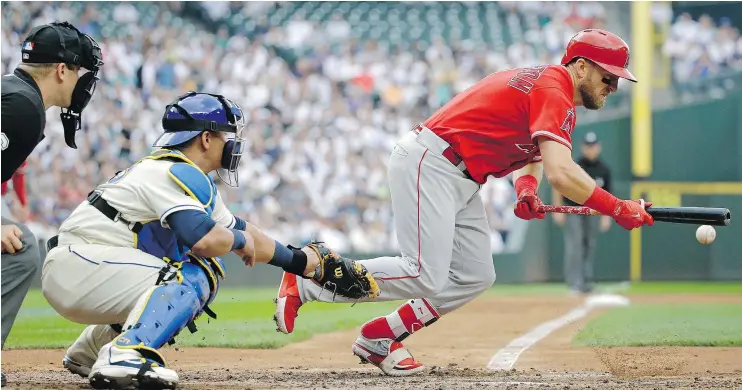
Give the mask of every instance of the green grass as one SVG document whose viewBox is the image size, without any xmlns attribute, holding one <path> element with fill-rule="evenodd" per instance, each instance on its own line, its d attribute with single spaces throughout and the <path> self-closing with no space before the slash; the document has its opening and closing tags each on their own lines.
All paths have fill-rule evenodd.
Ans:
<svg viewBox="0 0 742 390">
<path fill-rule="evenodd" d="M 248 348 L 277 348 L 293 342 L 304 340 L 316 334 L 353 328 L 360 325 L 372 317 L 387 314 L 397 306 L 398 302 L 361 303 L 351 308 L 351 304 L 334 304 L 313 302 L 302 307 L 295 331 L 290 336 L 276 332 L 272 318 L 275 308 L 272 300 L 275 294 L 275 289 L 223 289 L 211 307 L 218 315 L 218 320 L 209 319 L 205 313 L 197 322 L 198 332 L 192 334 L 186 329 L 176 338 L 178 346 L 202 346 Z M 77 337 L 85 326 L 68 321 L 56 313 L 48 304 L 39 290 L 31 290 L 27 296 L 6 343 L 5 348 L 67 348 Z"/>
<path fill-rule="evenodd" d="M 204 314 L 197 322 L 200 331 L 192 335 L 185 329 L 177 339 L 179 346 L 206 346 L 252 348 L 277 348 L 290 343 L 307 339 L 313 335 L 357 327 L 372 317 L 386 314 L 398 306 L 400 302 L 363 303 L 353 307 L 349 304 L 328 304 L 314 302 L 302 307 L 295 332 L 291 335 L 277 334 L 272 318 L 274 307 L 272 300 L 275 294 L 275 288 L 252 288 L 230 289 L 221 289 L 212 307 L 218 315 L 218 320 L 211 320 Z M 6 344 L 5 348 L 64 348 L 74 341 L 84 326 L 64 319 L 51 308 L 38 290 L 31 290 L 27 296 Z M 740 283 L 642 283 L 630 287 L 628 293 L 645 294 L 683 292 L 724 293 L 740 293 Z M 497 284 L 484 295 L 489 297 L 506 296 L 556 296 L 569 294 L 567 287 L 560 283 L 534 284 Z M 621 290 L 620 285 L 615 283 L 598 284 L 598 290 Z"/>
<path fill-rule="evenodd" d="M 573 341 L 574 345 L 591 346 L 742 346 L 742 305 L 735 304 L 707 303 L 705 304 L 644 304 L 612 309 L 591 322 L 577 334 Z"/>
<path fill-rule="evenodd" d="M 399 302 L 362 303 L 353 307 L 349 304 L 334 304 L 313 302 L 302 307 L 295 331 L 290 336 L 276 332 L 272 318 L 275 308 L 272 300 L 275 296 L 275 288 L 242 288 L 238 289 L 222 289 L 212 306 L 219 319 L 213 320 L 204 315 L 197 321 L 198 332 L 192 334 L 184 329 L 177 338 L 177 345 L 247 348 L 278 348 L 287 344 L 308 339 L 313 335 L 354 328 L 376 316 L 387 314 L 401 303 Z M 6 344 L 6 348 L 67 348 L 76 338 L 85 326 L 68 321 L 56 313 L 48 304 L 39 290 L 31 290 L 27 296 Z M 565 295 L 569 290 L 562 284 L 548 284 L 497 284 L 485 295 L 502 296 L 549 295 Z"/>
<path fill-rule="evenodd" d="M 676 293 L 695 293 L 704 294 L 708 293 L 723 294 L 742 294 L 742 285 L 739 281 L 733 282 L 645 282 L 635 283 L 624 293 L 629 294 L 653 294 Z"/>
</svg>

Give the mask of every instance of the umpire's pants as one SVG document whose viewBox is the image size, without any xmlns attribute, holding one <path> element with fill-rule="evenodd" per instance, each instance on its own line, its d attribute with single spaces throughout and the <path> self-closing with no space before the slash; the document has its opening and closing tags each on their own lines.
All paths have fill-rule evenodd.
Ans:
<svg viewBox="0 0 742 390">
<path fill-rule="evenodd" d="M 566 219 L 564 227 L 564 242 L 565 248 L 564 271 L 565 281 L 572 290 L 586 292 L 592 290 L 593 276 L 593 264 L 595 255 L 596 239 L 598 232 L 600 217 L 577 215 L 566 215 Z"/>
<path fill-rule="evenodd" d="M 41 263 L 39 248 L 36 238 L 26 226 L 3 217 L 1 221 L 2 225 L 16 225 L 23 233 L 21 240 L 23 244 L 21 251 L 14 254 L 5 253 L 1 254 L 1 269 L 2 275 L 1 290 L 2 296 L 1 309 L 2 343 L 3 347 L 13 325 L 18 312 Z"/>
</svg>

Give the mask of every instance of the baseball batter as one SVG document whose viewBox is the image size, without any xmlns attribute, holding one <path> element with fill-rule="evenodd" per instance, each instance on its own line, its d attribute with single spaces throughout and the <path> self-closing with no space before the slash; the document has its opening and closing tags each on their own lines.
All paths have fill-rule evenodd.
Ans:
<svg viewBox="0 0 742 390">
<path fill-rule="evenodd" d="M 628 69 L 630 49 L 623 40 L 608 31 L 593 29 L 579 32 L 570 41 L 560 65 L 549 65 L 509 70 L 492 74 L 460 94 L 400 140 L 391 153 L 388 169 L 391 198 L 401 255 L 360 261 L 377 280 L 382 291 L 377 300 L 411 299 L 389 315 L 373 319 L 364 324 L 352 347 L 353 353 L 389 375 L 410 375 L 425 369 L 401 343 L 405 338 L 470 301 L 489 288 L 496 280 L 488 234 L 488 224 L 479 191 L 488 176 L 503 177 L 512 172 L 518 200 L 514 208 L 515 215 L 522 219 L 545 218 L 538 208 L 542 204 L 536 193 L 544 172 L 549 183 L 567 198 L 611 216 L 618 224 L 627 229 L 654 224 L 642 201 L 620 200 L 600 188 L 571 158 L 571 136 L 576 122 L 575 105 L 594 110 L 602 107 L 608 95 L 616 91 L 619 77 L 637 82 Z M 278 293 L 275 319 L 279 330 L 285 333 L 293 332 L 298 311 L 304 303 L 316 300 L 333 301 L 332 294 L 321 294 L 322 287 L 285 272 Z"/>
<path fill-rule="evenodd" d="M 204 312 L 215 318 L 208 306 L 215 298 L 226 269 L 218 257 L 233 251 L 249 265 L 260 262 L 278 266 L 293 274 L 312 279 L 323 286 L 329 283 L 343 295 L 354 298 L 377 295 L 378 288 L 360 264 L 340 258 L 319 244 L 313 243 L 301 250 L 286 247 L 263 234 L 258 228 L 232 215 L 223 202 L 215 183 L 207 173 L 216 171 L 227 185 L 237 186 L 236 171 L 243 151 L 245 118 L 238 105 L 220 95 L 190 92 L 167 107 L 162 122 L 165 133 L 154 143 L 159 149 L 98 187 L 63 223 L 57 235 L 47 245 L 49 250 L 42 272 L 42 292 L 53 308 L 68 320 L 89 325 L 67 352 L 62 364 L 70 371 L 89 378 L 93 388 L 175 388 L 179 379 L 177 373 L 168 367 L 158 349 L 172 340 L 185 326 L 195 332 L 194 321 Z"/>
</svg>

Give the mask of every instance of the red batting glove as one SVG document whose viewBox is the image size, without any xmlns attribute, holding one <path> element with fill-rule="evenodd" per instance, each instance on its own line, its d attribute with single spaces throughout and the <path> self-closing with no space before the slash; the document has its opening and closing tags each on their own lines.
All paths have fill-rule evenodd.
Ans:
<svg viewBox="0 0 742 390">
<path fill-rule="evenodd" d="M 628 230 L 641 227 L 642 225 L 652 226 L 654 222 L 653 218 L 646 210 L 646 208 L 651 206 L 652 202 L 646 202 L 642 199 L 638 200 L 619 200 L 614 211 L 612 216 L 619 225 Z"/>
<path fill-rule="evenodd" d="M 544 219 L 545 213 L 539 210 L 543 205 L 542 201 L 538 198 L 537 193 L 538 181 L 533 175 L 525 175 L 518 178 L 514 184 L 516 193 L 518 199 L 514 207 L 514 213 L 519 219 L 530 220 L 534 218 L 539 219 Z"/>
</svg>

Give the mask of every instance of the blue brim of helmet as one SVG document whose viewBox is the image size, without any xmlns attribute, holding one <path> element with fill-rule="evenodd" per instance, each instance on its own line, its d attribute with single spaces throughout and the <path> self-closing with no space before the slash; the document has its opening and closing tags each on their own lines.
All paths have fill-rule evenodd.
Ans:
<svg viewBox="0 0 742 390">
<path fill-rule="evenodd" d="M 178 131 L 174 132 L 165 132 L 153 143 L 153 147 L 159 147 L 176 146 L 184 143 L 188 141 L 202 133 L 202 131 Z"/>
</svg>

